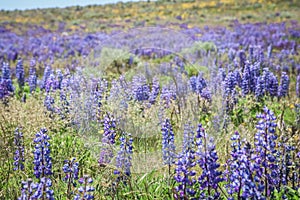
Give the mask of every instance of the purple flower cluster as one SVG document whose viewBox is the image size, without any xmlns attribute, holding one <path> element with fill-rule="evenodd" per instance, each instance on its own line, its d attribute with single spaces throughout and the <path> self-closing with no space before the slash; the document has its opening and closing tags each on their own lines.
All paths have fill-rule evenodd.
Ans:
<svg viewBox="0 0 300 200">
<path fill-rule="evenodd" d="M 16 77 L 18 82 L 19 88 L 22 88 L 24 86 L 25 80 L 25 74 L 23 65 L 23 61 L 24 60 L 20 59 L 17 61 L 16 70 Z"/>
<path fill-rule="evenodd" d="M 16 148 L 14 156 L 14 170 L 24 170 L 25 155 L 24 154 L 24 139 L 23 134 L 19 128 L 16 128 L 15 133 L 14 143 Z"/>
<path fill-rule="evenodd" d="M 102 165 L 109 164 L 111 161 L 114 155 L 113 152 L 113 145 L 115 144 L 116 132 L 116 122 L 115 118 L 111 115 L 110 114 L 106 114 L 102 122 L 103 122 L 103 127 L 104 131 L 102 139 L 102 146 L 99 160 L 98 161 L 99 164 Z"/>
<path fill-rule="evenodd" d="M 152 80 L 152 85 L 150 94 L 149 101 L 152 105 L 153 104 L 156 102 L 156 98 L 158 97 L 160 90 L 159 80 L 155 77 Z"/>
<path fill-rule="evenodd" d="M 95 85 L 92 90 L 93 101 L 94 107 L 96 114 L 96 118 L 99 119 L 101 115 L 102 100 L 103 100 L 105 93 L 107 90 L 107 84 L 108 84 L 106 80 L 102 80 L 104 81 L 99 81 L 95 83 Z"/>
<path fill-rule="evenodd" d="M 76 180 L 78 180 L 79 168 L 79 164 L 80 163 L 76 162 L 76 158 L 71 159 L 73 160 L 65 160 L 64 163 L 65 163 L 62 169 L 65 174 L 64 181 L 67 182 L 68 186 L 67 194 L 69 197 L 73 194 L 72 187 L 76 187 Z"/>
<path fill-rule="evenodd" d="M 198 157 L 197 162 L 200 167 L 202 171 L 198 179 L 199 186 L 200 192 L 200 199 L 218 199 L 220 196 L 219 187 L 219 183 L 223 181 L 222 177 L 221 179 L 222 172 L 217 169 L 221 166 L 218 163 L 218 158 L 217 153 L 215 149 L 215 145 L 211 142 L 213 141 L 208 141 L 207 135 L 204 129 L 200 123 L 198 126 L 196 137 L 197 151 L 197 155 Z"/>
<path fill-rule="evenodd" d="M 4 98 L 5 97 L 14 92 L 14 89 L 11 78 L 10 68 L 8 63 L 3 63 L 2 68 L 2 77 L 0 79 L 0 99 Z"/>
<path fill-rule="evenodd" d="M 196 183 L 196 170 L 195 172 L 194 168 L 196 165 L 196 157 L 195 148 L 194 133 L 191 128 L 190 125 L 186 124 L 185 127 L 184 132 L 184 136 L 183 147 L 182 151 L 178 156 L 176 163 L 175 173 L 175 177 L 174 178 L 177 183 L 175 189 L 174 198 L 177 199 L 189 199 L 189 198 L 193 199 L 196 193 L 194 186 Z"/>
<path fill-rule="evenodd" d="M 160 97 L 161 101 L 164 106 L 164 108 L 169 108 L 169 107 L 173 101 L 177 99 L 176 90 L 171 86 L 163 86 L 162 89 Z"/>
<path fill-rule="evenodd" d="M 265 106 L 263 114 L 256 115 L 259 121 L 256 127 L 258 131 L 255 135 L 255 155 L 253 159 L 255 163 L 254 164 L 254 168 L 255 172 L 254 179 L 258 187 L 258 191 L 262 193 L 260 194 L 265 197 L 269 197 L 279 182 L 278 174 L 279 170 L 278 161 L 280 154 L 276 149 L 276 144 L 277 136 L 275 132 L 277 126 L 275 122 L 276 118 L 273 112 L 266 107 Z"/>
<path fill-rule="evenodd" d="M 238 132 L 235 132 L 231 138 L 232 142 L 231 147 L 231 156 L 227 163 L 227 169 L 224 173 L 226 176 L 226 188 L 230 199 L 268 199 L 272 196 L 275 189 L 280 190 L 289 183 L 293 185 L 293 188 L 296 188 L 297 183 L 294 181 L 298 178 L 293 178 L 297 170 L 293 168 L 298 164 L 293 161 L 292 157 L 295 153 L 295 147 L 291 145 L 277 141 L 275 116 L 274 113 L 265 107 L 262 113 L 257 116 L 259 120 L 256 127 L 258 132 L 255 135 L 255 145 L 253 149 L 246 140 L 241 140 Z"/>
<path fill-rule="evenodd" d="M 228 112 L 232 110 L 234 105 L 237 103 L 237 94 L 236 85 L 237 87 L 240 83 L 240 76 L 238 71 L 234 71 L 229 73 L 223 82 L 224 86 L 224 90 L 225 90 L 224 94 L 226 111 Z"/>
<path fill-rule="evenodd" d="M 37 133 L 35 138 L 34 141 L 35 145 L 34 156 L 34 162 L 33 160 L 34 168 L 34 175 L 38 178 L 46 177 L 47 176 L 52 175 L 52 159 L 50 155 L 50 144 L 49 142 L 50 138 L 47 134 L 47 130 L 45 128 L 41 128 L 41 130 Z"/>
<path fill-rule="evenodd" d="M 116 160 L 116 165 L 117 169 L 114 173 L 119 175 L 118 179 L 124 179 L 128 178 L 131 174 L 131 170 L 130 169 L 132 164 L 131 164 L 133 149 L 132 142 L 133 144 L 133 139 L 131 136 L 131 134 L 123 133 L 123 134 L 120 138 L 120 149 L 118 152 Z"/>
<path fill-rule="evenodd" d="M 289 77 L 286 72 L 282 72 L 280 85 L 278 91 L 278 96 L 280 97 L 284 97 L 288 95 L 289 91 L 289 86 L 290 82 Z"/>
<path fill-rule="evenodd" d="M 80 181 L 78 181 L 81 186 L 78 189 L 78 191 L 79 193 L 75 195 L 74 200 L 90 200 L 94 199 L 93 193 L 95 190 L 96 189 L 92 186 L 90 185 L 93 183 L 93 179 L 87 175 L 84 175 L 83 177 L 78 180 Z"/>
<path fill-rule="evenodd" d="M 53 97 L 49 94 L 48 94 L 45 96 L 44 105 L 48 111 L 53 112 L 55 112 L 55 108 L 54 104 L 55 102 Z"/>
<path fill-rule="evenodd" d="M 26 180 L 28 181 L 22 181 L 22 185 L 21 196 L 17 199 L 19 200 L 38 199 L 43 199 L 47 198 L 49 200 L 54 200 L 54 192 L 50 188 L 52 185 L 52 183 L 50 179 L 43 177 L 42 179 L 41 177 L 40 183 L 36 183 L 31 179 Z"/>
<path fill-rule="evenodd" d="M 50 154 L 50 145 L 49 141 L 50 137 L 46 134 L 47 130 L 43 127 L 36 135 L 34 142 L 35 143 L 34 158 L 33 165 L 34 163 L 34 174 L 39 181 L 38 183 L 34 183 L 31 178 L 27 180 L 29 181 L 22 182 L 21 196 L 18 198 L 22 200 L 29 199 L 44 199 L 46 198 L 50 200 L 54 200 L 54 193 L 52 189 L 51 191 L 52 182 L 49 176 L 52 175 L 52 164 Z"/>
<path fill-rule="evenodd" d="M 138 76 L 134 77 L 132 82 L 133 88 L 133 95 L 135 100 L 140 101 L 145 101 L 149 99 L 150 97 L 150 88 L 146 81 L 145 77 L 141 77 Z"/>
<path fill-rule="evenodd" d="M 79 163 L 77 161 L 76 163 L 76 158 L 74 158 L 70 160 L 65 160 L 64 163 L 65 163 L 62 169 L 63 169 L 63 170 L 66 175 L 64 178 L 64 180 L 68 182 L 69 181 L 74 184 L 74 182 L 72 181 L 78 180 L 79 167 Z"/>
<path fill-rule="evenodd" d="M 45 89 L 46 87 L 47 81 L 50 76 L 52 72 L 51 66 L 50 65 L 46 65 L 45 70 L 44 68 L 44 73 L 42 81 L 40 87 L 41 89 Z"/>
<path fill-rule="evenodd" d="M 259 193 L 256 188 L 255 182 L 253 181 L 253 177 L 252 172 L 254 167 L 251 161 L 253 150 L 252 152 L 250 144 L 244 141 L 241 141 L 240 134 L 236 131 L 231 138 L 232 142 L 231 147 L 232 148 L 231 153 L 231 158 L 227 162 L 227 166 L 228 168 L 223 175 L 227 174 L 227 184 L 226 186 L 229 197 L 228 199 L 252 199 L 250 198 L 258 199 Z"/>
<path fill-rule="evenodd" d="M 162 132 L 162 152 L 163 156 L 162 156 L 164 163 L 170 166 L 170 165 L 174 164 L 176 156 L 174 140 L 175 140 L 173 130 L 172 125 L 169 119 L 166 119 L 162 126 L 161 130 Z"/>
<path fill-rule="evenodd" d="M 21 196 L 17 199 L 19 200 L 23 200 L 32 199 L 34 197 L 34 193 L 35 193 L 38 187 L 38 184 L 34 183 L 32 179 L 28 179 L 27 181 L 22 181 L 22 183 Z"/>
<path fill-rule="evenodd" d="M 36 70 L 35 66 L 36 64 L 35 60 L 31 60 L 30 65 L 29 73 L 28 82 L 30 89 L 30 93 L 34 92 L 36 90 L 37 84 L 37 79 Z"/>
<path fill-rule="evenodd" d="M 190 84 L 192 91 L 198 94 L 201 94 L 203 90 L 203 89 L 207 87 L 207 83 L 205 79 L 203 78 L 203 74 L 199 73 L 198 76 L 194 76 L 190 77 Z"/>
</svg>

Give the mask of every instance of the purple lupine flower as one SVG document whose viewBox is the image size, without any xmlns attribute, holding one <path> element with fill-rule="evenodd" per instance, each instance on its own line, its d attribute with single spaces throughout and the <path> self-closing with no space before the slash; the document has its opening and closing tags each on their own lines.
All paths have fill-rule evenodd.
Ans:
<svg viewBox="0 0 300 200">
<path fill-rule="evenodd" d="M 249 69 L 250 79 L 250 89 L 252 93 L 255 93 L 256 88 L 257 80 L 260 75 L 260 67 L 259 63 L 254 63 L 252 66 L 251 64 Z"/>
<path fill-rule="evenodd" d="M 0 98 L 2 95 L 2 99 L 5 96 L 9 95 L 9 94 L 14 92 L 14 89 L 13 84 L 11 79 L 10 68 L 8 63 L 3 63 L 2 70 L 2 77 L 0 81 Z"/>
<path fill-rule="evenodd" d="M 24 200 L 33 199 L 33 195 L 36 191 L 38 188 L 38 184 L 33 182 L 33 181 L 31 178 L 26 181 L 22 181 L 22 183 L 21 196 L 17 199 L 20 200 Z"/>
<path fill-rule="evenodd" d="M 291 145 L 287 144 L 280 144 L 280 142 L 278 146 L 281 146 L 282 148 L 281 158 L 280 160 L 279 169 L 280 169 L 278 174 L 280 178 L 279 179 L 279 184 L 277 188 L 280 189 L 282 185 L 286 186 L 289 183 L 292 172 L 292 168 L 297 164 L 293 162 L 292 155 L 293 155 L 295 151 L 295 147 Z"/>
<path fill-rule="evenodd" d="M 204 129 L 200 123 L 198 126 L 196 138 L 197 138 L 196 143 L 198 148 L 197 150 L 197 154 L 199 158 L 197 162 L 202 170 L 201 174 L 198 179 L 198 181 L 200 189 L 200 198 L 203 199 L 217 199 L 221 196 L 218 190 L 218 184 L 223 180 L 221 177 L 222 173 L 217 169 L 221 166 L 218 162 L 218 158 L 217 153 L 215 149 L 215 145 L 211 142 L 213 141 L 208 141 L 208 139 Z"/>
<path fill-rule="evenodd" d="M 203 89 L 207 87 L 207 85 L 206 81 L 203 77 L 202 73 L 200 73 L 196 76 L 194 76 L 190 77 L 190 84 L 192 91 L 198 94 L 201 94 Z"/>
<path fill-rule="evenodd" d="M 128 64 L 131 65 L 133 64 L 134 59 L 135 58 L 131 55 L 128 60 Z"/>
<path fill-rule="evenodd" d="M 148 85 L 145 77 L 143 76 L 134 76 L 132 82 L 133 87 L 132 90 L 134 99 L 138 101 L 144 101 L 149 99 L 150 95 L 150 89 L 149 85 Z"/>
<path fill-rule="evenodd" d="M 171 87 L 163 86 L 162 89 L 160 97 L 161 101 L 165 108 L 168 108 L 172 102 L 172 101 L 176 100 L 176 91 L 175 89 Z"/>
<path fill-rule="evenodd" d="M 263 77 L 264 81 L 265 93 L 266 95 L 269 91 L 271 82 L 270 81 L 271 76 L 273 73 L 269 71 L 269 68 L 263 68 L 263 73 L 262 71 L 261 77 Z"/>
<path fill-rule="evenodd" d="M 212 98 L 212 96 L 210 90 L 208 88 L 204 88 L 206 89 L 203 89 L 201 93 L 201 97 L 209 102 L 211 102 Z"/>
<path fill-rule="evenodd" d="M 61 119 L 65 119 L 66 117 L 70 112 L 70 103 L 68 99 L 67 98 L 66 92 L 65 89 L 61 89 L 59 93 L 60 95 L 60 101 L 59 108 L 57 110 L 59 114 L 61 117 Z M 52 109 L 53 109 L 51 102 L 51 99 L 50 102 L 47 102 L 46 105 L 47 110 L 49 106 L 50 111 Z"/>
<path fill-rule="evenodd" d="M 246 55 L 244 51 L 242 50 L 241 49 L 238 53 L 240 61 L 240 68 L 242 68 L 243 69 L 246 62 Z"/>
<path fill-rule="evenodd" d="M 48 94 L 49 92 L 57 89 L 58 82 L 57 81 L 54 74 L 52 73 L 50 73 L 50 74 L 46 81 L 45 90 Z"/>
<path fill-rule="evenodd" d="M 224 173 L 228 174 L 228 178 L 226 187 L 228 193 L 230 197 L 229 199 L 234 199 L 233 197 L 236 193 L 237 199 L 258 199 L 259 196 L 261 196 L 257 190 L 254 181 L 253 183 L 253 178 L 252 171 L 253 165 L 251 161 L 252 152 L 250 144 L 247 142 L 242 147 L 242 142 L 240 136 L 238 132 L 235 132 L 231 139 L 232 141 L 231 148 L 232 146 L 231 157 L 227 162 L 228 170 Z"/>
<path fill-rule="evenodd" d="M 93 200 L 94 198 L 93 193 L 95 190 L 96 189 L 92 186 L 90 185 L 93 183 L 93 179 L 87 175 L 84 175 L 83 177 L 78 180 L 80 181 L 78 181 L 81 185 L 78 189 L 78 191 L 79 193 L 75 195 L 74 200 Z"/>
<path fill-rule="evenodd" d="M 245 70 L 242 78 L 241 88 L 242 90 L 242 95 L 245 96 L 250 93 L 250 75 L 247 69 L 246 72 Z"/>
<path fill-rule="evenodd" d="M 106 114 L 103 121 L 103 126 L 104 130 L 103 137 L 107 137 L 109 141 L 109 143 L 113 145 L 114 143 L 115 145 L 116 131 L 116 122 L 115 118 L 111 115 L 110 114 Z"/>
<path fill-rule="evenodd" d="M 232 110 L 234 106 L 237 102 L 237 97 L 236 86 L 237 84 L 236 77 L 235 73 L 231 72 L 227 75 L 227 76 L 223 82 L 224 95 L 223 97 L 224 99 L 226 113 L 227 112 L 233 111 Z"/>
<path fill-rule="evenodd" d="M 10 79 L 11 80 L 10 68 L 8 63 L 4 62 L 2 66 L 2 79 Z"/>
<path fill-rule="evenodd" d="M 40 87 L 41 89 L 45 89 L 46 87 L 47 81 L 49 77 L 51 74 L 52 70 L 50 65 L 47 65 L 44 70 L 44 73 L 42 82 Z"/>
<path fill-rule="evenodd" d="M 225 95 L 226 97 L 231 96 L 232 93 L 234 89 L 237 84 L 237 82 L 235 74 L 232 72 L 228 73 L 228 74 L 224 81 L 225 81 L 224 86 L 225 86 L 224 91 L 225 89 Z"/>
<path fill-rule="evenodd" d="M 152 86 L 150 94 L 149 101 L 152 105 L 153 104 L 156 102 L 156 98 L 158 97 L 160 89 L 160 87 L 158 79 L 155 76 L 152 81 Z"/>
<path fill-rule="evenodd" d="M 61 70 L 59 69 L 56 70 L 57 82 L 57 87 L 56 85 L 57 89 L 61 89 L 62 87 L 61 88 L 63 78 L 63 74 Z"/>
<path fill-rule="evenodd" d="M 92 93 L 93 99 L 94 111 L 95 109 L 97 119 L 100 119 L 101 113 L 102 101 L 108 86 L 107 85 L 107 81 L 105 80 L 101 81 L 100 83 L 100 81 L 96 83 L 96 85 L 93 89 Z"/>
<path fill-rule="evenodd" d="M 299 189 L 300 187 L 300 160 L 299 162 L 300 158 L 300 151 L 298 151 L 298 152 L 295 156 L 298 161 L 298 162 L 295 163 L 295 167 L 293 171 L 292 178 L 292 184 L 294 189 Z M 299 109 L 298 107 L 299 111 L 300 109 L 300 105 L 298 104 Z"/>
<path fill-rule="evenodd" d="M 133 149 L 132 142 L 133 144 L 133 139 L 131 136 L 131 134 L 123 133 L 123 134 L 120 138 L 120 149 L 117 156 L 116 161 L 116 165 L 117 169 L 114 173 L 119 175 L 118 179 L 125 179 L 131 175 L 131 164 Z"/>
<path fill-rule="evenodd" d="M 240 88 L 242 83 L 242 78 L 240 72 L 240 70 L 239 69 L 235 69 L 233 73 L 235 77 L 234 80 L 235 78 L 235 84 L 239 86 Z"/>
<path fill-rule="evenodd" d="M 100 167 L 104 167 L 111 162 L 114 155 L 113 152 L 112 147 L 109 143 L 109 141 L 107 137 L 103 137 L 102 139 L 101 150 L 98 162 Z"/>
<path fill-rule="evenodd" d="M 266 107 L 265 106 L 263 114 L 256 115 L 258 119 L 260 119 L 256 127 L 258 131 L 255 135 L 256 156 L 254 158 L 255 165 L 254 167 L 255 173 L 254 180 L 257 180 L 258 187 L 258 191 L 262 193 L 265 197 L 269 197 L 279 182 L 278 175 L 278 155 L 280 154 L 276 149 L 276 141 L 277 137 L 275 132 L 276 124 L 275 122 L 276 118 L 273 112 Z"/>
<path fill-rule="evenodd" d="M 278 91 L 278 96 L 280 97 L 284 97 L 288 95 L 289 88 L 289 84 L 290 82 L 289 77 L 286 72 L 282 72 L 280 85 Z"/>
<path fill-rule="evenodd" d="M 177 183 L 176 184 L 175 189 L 176 193 L 174 194 L 174 198 L 177 199 L 187 199 L 191 198 L 195 196 L 196 192 L 193 187 L 196 183 L 195 174 L 196 176 L 196 171 L 193 169 L 196 165 L 195 150 L 194 133 L 191 128 L 190 125 L 186 124 L 184 130 L 184 136 L 183 147 L 182 152 L 178 155 L 178 159 L 176 163 L 175 174 L 174 178 Z"/>
<path fill-rule="evenodd" d="M 103 122 L 103 127 L 104 131 L 102 139 L 102 144 L 100 156 L 98 162 L 100 165 L 101 166 L 107 164 L 109 164 L 114 156 L 113 152 L 112 147 L 115 143 L 116 133 L 116 122 L 115 118 L 111 115 L 110 114 L 106 114 L 102 122 Z"/>
<path fill-rule="evenodd" d="M 54 200 L 54 191 L 49 188 L 52 186 L 52 182 L 50 178 L 45 177 L 41 177 L 43 178 L 40 178 L 40 182 L 37 184 L 37 188 L 33 195 L 32 194 L 31 199 L 45 199 L 45 198 L 49 200 Z"/>
<path fill-rule="evenodd" d="M 175 151 L 174 136 L 172 125 L 169 119 L 166 119 L 162 126 L 162 130 L 161 128 L 162 134 L 162 148 L 163 158 L 164 164 L 170 165 L 174 164 L 176 155 Z"/>
<path fill-rule="evenodd" d="M 296 95 L 299 99 L 300 97 L 300 74 L 299 74 L 296 79 Z"/>
<path fill-rule="evenodd" d="M 34 92 L 36 90 L 37 82 L 37 78 L 35 64 L 36 63 L 35 60 L 31 60 L 30 64 L 29 75 L 28 82 L 30 89 L 30 93 Z"/>
<path fill-rule="evenodd" d="M 50 155 L 50 144 L 49 142 L 50 138 L 47 134 L 47 129 L 43 128 L 36 135 L 36 136 L 34 140 L 35 145 L 34 156 L 34 162 L 33 160 L 34 168 L 34 175 L 38 178 L 44 177 L 48 176 L 52 174 L 52 159 Z"/>
<path fill-rule="evenodd" d="M 17 61 L 16 70 L 16 76 L 18 83 L 18 84 L 21 89 L 24 85 L 25 78 L 25 74 L 23 65 L 23 61 L 24 60 L 20 59 Z"/>
<path fill-rule="evenodd" d="M 64 178 L 64 181 L 67 181 L 71 179 L 71 181 L 78 180 L 79 167 L 79 163 L 77 161 L 76 163 L 76 158 L 74 158 L 70 160 L 65 160 L 64 163 L 65 163 L 62 169 L 63 169 L 63 170 L 66 175 Z"/>
<path fill-rule="evenodd" d="M 197 90 L 197 80 L 196 76 L 192 76 L 191 78 L 190 76 L 190 86 L 193 92 L 196 92 Z"/>
<path fill-rule="evenodd" d="M 73 194 L 72 187 L 76 187 L 76 180 L 78 180 L 79 168 L 79 164 L 80 163 L 76 162 L 76 158 L 71 159 L 73 160 L 65 160 L 64 163 L 65 163 L 62 169 L 65 174 L 64 181 L 67 182 L 68 185 L 67 194 L 69 197 Z"/>
<path fill-rule="evenodd" d="M 35 59 L 31 59 L 30 62 L 29 75 L 36 74 L 36 67 L 35 69 L 36 64 L 36 60 Z"/>
<path fill-rule="evenodd" d="M 54 102 L 55 104 L 55 102 L 53 97 L 49 94 L 48 94 L 45 96 L 44 105 L 48 111 L 53 112 L 55 112 Z"/>
<path fill-rule="evenodd" d="M 63 78 L 61 84 L 61 89 L 63 89 L 67 90 L 69 88 L 70 84 L 70 73 L 66 68 L 65 73 L 63 76 Z"/>
<path fill-rule="evenodd" d="M 14 143 L 16 148 L 14 156 L 14 170 L 18 170 L 18 169 L 23 171 L 24 169 L 25 156 L 24 153 L 24 139 L 23 134 L 19 128 L 16 128 L 15 133 Z"/>
<path fill-rule="evenodd" d="M 150 89 L 148 85 L 146 84 L 140 86 L 136 89 L 135 94 L 135 99 L 139 101 L 143 101 L 148 100 L 150 95 L 149 92 L 150 94 Z"/>
<path fill-rule="evenodd" d="M 226 72 L 224 68 L 219 68 L 218 71 L 217 76 L 218 78 L 217 79 L 221 81 L 221 82 L 225 80 L 226 76 Z"/>
<path fill-rule="evenodd" d="M 276 97 L 278 93 L 278 81 L 276 76 L 272 73 L 271 73 L 269 81 L 270 81 L 269 88 L 269 93 L 271 97 Z"/>
<path fill-rule="evenodd" d="M 4 81 L 3 82 L 0 78 L 0 99 L 2 99 L 8 95 L 9 95 L 9 93 L 5 84 Z"/>
<path fill-rule="evenodd" d="M 266 88 L 265 84 L 265 80 L 263 76 L 259 76 L 261 77 L 258 77 L 255 91 L 255 95 L 258 99 L 264 96 Z"/>
<path fill-rule="evenodd" d="M 264 53 L 263 49 L 261 48 L 260 47 L 258 54 L 258 62 L 261 64 L 263 64 L 265 60 Z"/>
</svg>

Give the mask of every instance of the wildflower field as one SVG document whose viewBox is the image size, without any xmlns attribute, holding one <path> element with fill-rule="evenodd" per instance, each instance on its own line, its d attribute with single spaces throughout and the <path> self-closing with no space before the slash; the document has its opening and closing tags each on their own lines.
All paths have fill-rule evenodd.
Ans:
<svg viewBox="0 0 300 200">
<path fill-rule="evenodd" d="M 224 199 L 235 200 L 300 199 L 300 2 L 296 0 L 285 1 L 275 0 L 271 1 L 257 0 L 245 1 L 231 0 L 199 1 L 165 1 L 109 4 L 104 6 L 96 6 L 40 9 L 20 11 L 0 11 L 0 199 L 18 199 L 25 200 L 48 199 L 138 199 L 142 200 L 161 199 Z"/>
</svg>

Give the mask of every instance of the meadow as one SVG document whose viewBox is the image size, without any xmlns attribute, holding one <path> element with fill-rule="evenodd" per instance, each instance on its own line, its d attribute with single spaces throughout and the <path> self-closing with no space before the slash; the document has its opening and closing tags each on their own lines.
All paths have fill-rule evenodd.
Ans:
<svg viewBox="0 0 300 200">
<path fill-rule="evenodd" d="M 241 1 L 226 0 L 210 1 L 182 1 L 176 2 L 153 2 L 121 3 L 97 6 L 40 9 L 20 11 L 0 11 L 0 199 L 50 199 L 227 199 L 231 200 L 300 199 L 300 58 L 299 54 L 300 30 L 300 1 L 261 0 Z"/>
</svg>

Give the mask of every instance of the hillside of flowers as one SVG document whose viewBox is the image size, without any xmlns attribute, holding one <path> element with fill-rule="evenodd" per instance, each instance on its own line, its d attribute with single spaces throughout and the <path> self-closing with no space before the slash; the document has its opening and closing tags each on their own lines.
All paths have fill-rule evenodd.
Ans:
<svg viewBox="0 0 300 200">
<path fill-rule="evenodd" d="M 196 1 L 122 3 L 99 6 L 42 9 L 19 11 L 0 11 L 0 198 L 25 200 L 48 199 L 146 199 L 194 199 L 263 200 L 300 199 L 300 193 L 300 6 L 298 1 Z"/>
</svg>

